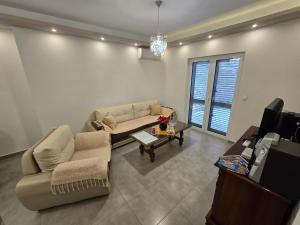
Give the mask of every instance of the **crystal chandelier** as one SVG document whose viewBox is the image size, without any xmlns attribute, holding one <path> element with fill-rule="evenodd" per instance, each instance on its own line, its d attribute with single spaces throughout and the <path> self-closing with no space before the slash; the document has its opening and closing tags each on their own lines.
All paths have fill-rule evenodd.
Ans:
<svg viewBox="0 0 300 225">
<path fill-rule="evenodd" d="M 162 3 L 162 0 L 156 0 L 155 3 L 157 5 L 158 9 L 158 15 L 157 26 L 157 30 L 158 30 L 156 35 L 152 35 L 150 39 L 150 49 L 152 53 L 156 56 L 161 56 L 165 51 L 167 47 L 167 37 L 161 33 L 160 34 L 159 27 L 159 10 Z"/>
</svg>

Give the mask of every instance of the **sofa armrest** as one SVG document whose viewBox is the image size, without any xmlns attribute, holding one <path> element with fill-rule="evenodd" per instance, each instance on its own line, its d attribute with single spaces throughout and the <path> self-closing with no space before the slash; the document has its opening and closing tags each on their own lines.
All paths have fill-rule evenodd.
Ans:
<svg viewBox="0 0 300 225">
<path fill-rule="evenodd" d="M 33 156 L 33 149 L 34 149 L 33 147 L 28 149 L 23 153 L 21 160 L 21 164 L 22 170 L 23 175 L 27 175 L 36 174 L 40 172 L 40 170 Z"/>
<path fill-rule="evenodd" d="M 26 195 L 26 196 L 31 195 L 39 194 L 40 190 L 41 192 L 45 192 L 48 191 L 44 189 L 49 189 L 49 193 L 50 192 L 50 188 L 51 172 L 42 172 L 44 173 L 40 173 L 29 175 L 23 176 L 21 180 L 17 183 L 16 188 L 16 192 L 18 197 L 21 198 Z"/>
<path fill-rule="evenodd" d="M 87 121 L 86 124 L 86 130 L 89 132 L 91 132 L 98 131 L 93 127 L 92 122 L 92 121 Z"/>
<path fill-rule="evenodd" d="M 174 112 L 175 114 L 175 110 L 172 108 L 164 106 L 161 106 L 161 114 L 164 116 L 168 117 L 172 115 Z"/>
<path fill-rule="evenodd" d="M 92 132 L 78 133 L 75 137 L 75 151 L 89 149 L 96 148 L 108 145 L 110 145 L 110 134 L 104 131 L 96 131 Z"/>
<path fill-rule="evenodd" d="M 43 208 L 48 208 L 44 206 L 46 206 L 48 201 L 44 201 L 49 199 L 48 195 L 49 196 L 51 197 L 51 187 L 50 183 L 51 179 L 51 172 L 42 172 L 44 173 L 39 173 L 31 175 L 27 175 L 23 177 L 22 178 L 17 184 L 15 190 L 17 196 L 21 203 L 27 208 L 34 211 L 39 210 Z"/>
</svg>

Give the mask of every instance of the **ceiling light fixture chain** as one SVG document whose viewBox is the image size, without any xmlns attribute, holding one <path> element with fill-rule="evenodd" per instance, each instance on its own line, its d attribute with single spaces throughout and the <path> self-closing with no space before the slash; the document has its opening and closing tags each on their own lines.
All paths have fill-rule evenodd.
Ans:
<svg viewBox="0 0 300 225">
<path fill-rule="evenodd" d="M 155 56 L 161 56 L 165 51 L 167 47 L 167 40 L 166 36 L 161 33 L 160 32 L 160 7 L 162 3 L 162 0 L 156 0 L 155 3 L 158 9 L 157 18 L 157 34 L 150 37 L 150 47 L 151 53 L 152 51 Z"/>
<path fill-rule="evenodd" d="M 157 13 L 157 33 L 161 32 L 160 31 L 159 29 L 160 25 L 160 7 L 162 3 L 162 0 L 159 0 L 155 1 L 155 3 L 156 4 L 158 8 Z"/>
</svg>

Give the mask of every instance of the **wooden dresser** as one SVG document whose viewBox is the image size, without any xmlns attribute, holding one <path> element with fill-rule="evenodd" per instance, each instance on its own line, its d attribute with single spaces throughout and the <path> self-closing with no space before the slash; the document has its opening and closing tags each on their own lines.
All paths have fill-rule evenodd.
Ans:
<svg viewBox="0 0 300 225">
<path fill-rule="evenodd" d="M 206 217 L 206 224 L 209 225 L 281 225 L 285 224 L 290 211 L 291 202 L 287 199 L 265 188 L 259 184 L 253 181 L 248 177 L 236 174 L 224 168 L 219 168 L 219 176 L 216 184 L 216 188 L 212 206 Z M 242 136 L 224 155 L 240 155 L 244 149 L 242 145 L 244 139 L 256 133 L 259 128 L 252 126 Z"/>
</svg>

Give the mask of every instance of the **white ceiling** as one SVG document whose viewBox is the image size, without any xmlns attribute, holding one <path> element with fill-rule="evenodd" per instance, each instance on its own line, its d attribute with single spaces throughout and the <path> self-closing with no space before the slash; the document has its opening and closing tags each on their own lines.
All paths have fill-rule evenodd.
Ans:
<svg viewBox="0 0 300 225">
<path fill-rule="evenodd" d="M 0 4 L 17 8 L 28 10 L 35 12 L 54 16 L 100 26 L 143 35 L 149 35 L 156 32 L 156 19 L 157 11 L 153 0 L 4 0 L 0 0 Z M 161 10 L 161 31 L 167 33 L 202 21 L 253 3 L 261 0 L 164 0 Z"/>
</svg>

